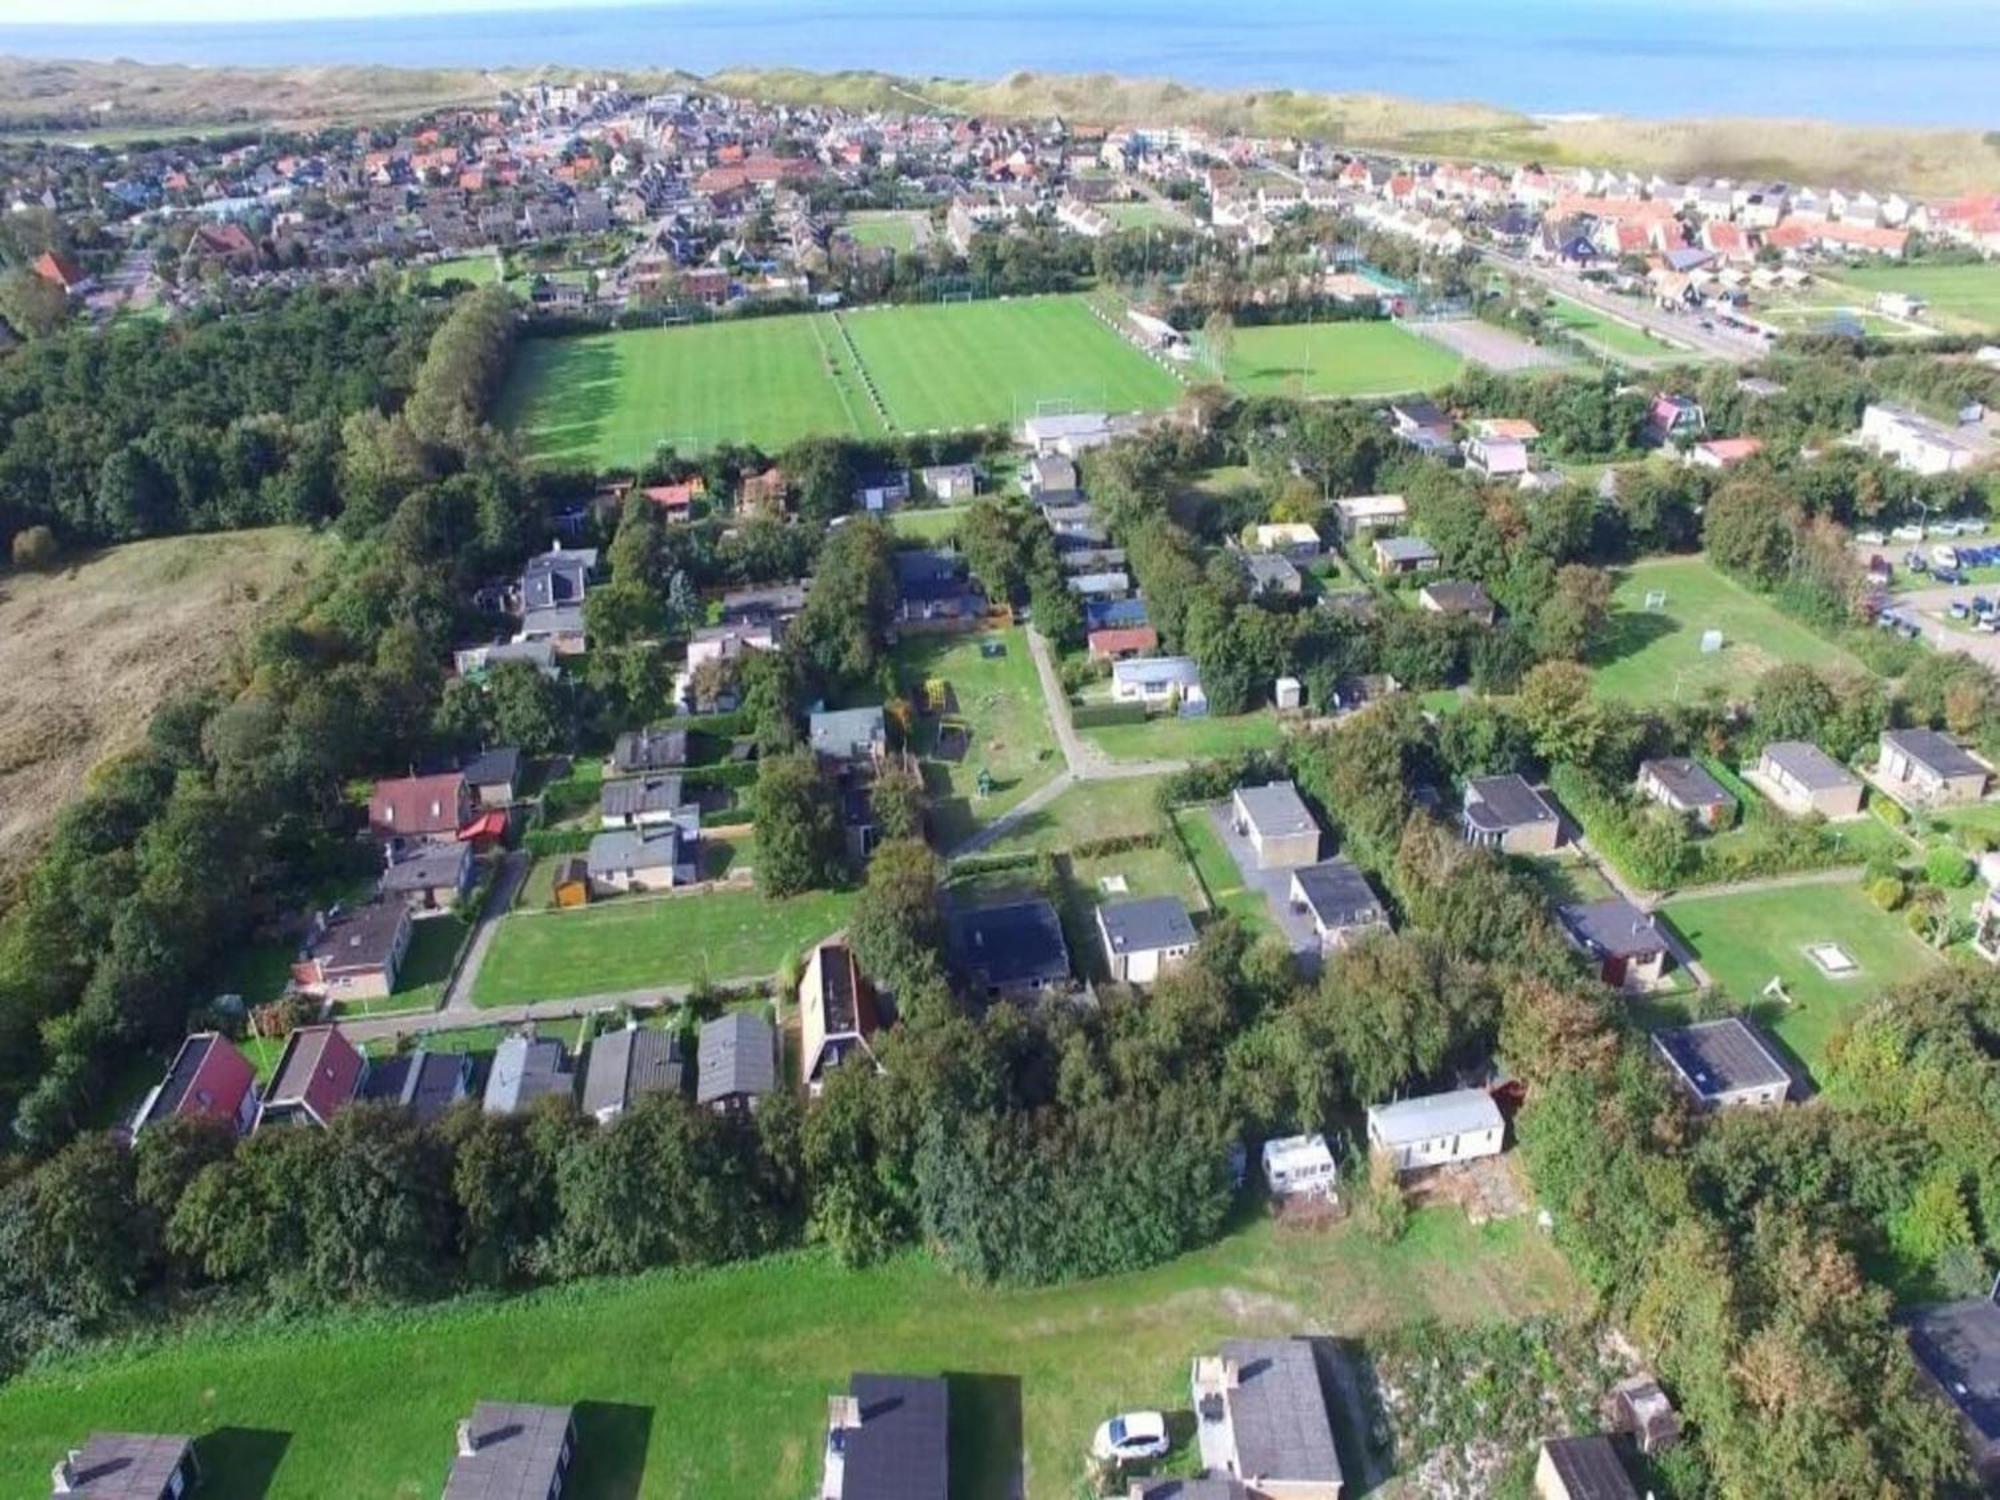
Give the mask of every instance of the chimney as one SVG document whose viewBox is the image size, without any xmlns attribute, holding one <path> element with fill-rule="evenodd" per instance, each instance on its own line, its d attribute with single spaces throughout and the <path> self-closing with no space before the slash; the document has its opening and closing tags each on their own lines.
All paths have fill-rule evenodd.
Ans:
<svg viewBox="0 0 2000 1500">
<path fill-rule="evenodd" d="M 460 1457 L 472 1457 L 478 1450 L 478 1444 L 473 1431 L 472 1422 L 468 1419 L 462 1419 L 456 1425 L 457 1450 Z"/>
<path fill-rule="evenodd" d="M 1223 1383 L 1225 1388 L 1229 1390 L 1235 1390 L 1240 1388 L 1241 1380 L 1241 1368 L 1239 1362 L 1233 1358 L 1225 1358 L 1223 1362 Z"/>
<path fill-rule="evenodd" d="M 835 1394 L 828 1399 L 828 1426 L 830 1431 L 858 1430 L 861 1425 L 861 1414 L 858 1398 L 851 1395 Z"/>
<path fill-rule="evenodd" d="M 75 1492 L 76 1476 L 76 1464 L 80 1456 L 79 1450 L 67 1450 L 64 1457 L 55 1464 L 51 1472 L 52 1490 L 54 1495 L 67 1495 Z"/>
</svg>

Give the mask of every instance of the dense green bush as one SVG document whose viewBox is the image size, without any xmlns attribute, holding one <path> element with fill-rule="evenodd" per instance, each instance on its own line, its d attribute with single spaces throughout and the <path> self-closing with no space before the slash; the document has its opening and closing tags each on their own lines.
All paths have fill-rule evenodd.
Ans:
<svg viewBox="0 0 2000 1500">
<path fill-rule="evenodd" d="M 1146 706 L 1138 703 L 1079 703 L 1071 708 L 1072 724 L 1079 729 L 1144 723 L 1148 716 Z"/>
</svg>

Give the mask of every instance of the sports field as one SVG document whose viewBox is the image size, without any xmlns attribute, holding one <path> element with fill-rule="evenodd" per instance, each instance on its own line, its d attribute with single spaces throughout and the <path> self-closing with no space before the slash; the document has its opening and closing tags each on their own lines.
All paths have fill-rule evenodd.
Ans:
<svg viewBox="0 0 2000 1500">
<path fill-rule="evenodd" d="M 1611 355 L 1638 358 L 1654 358 L 1685 353 L 1654 339 L 1635 327 L 1569 299 L 1555 298 L 1546 313 L 1549 321 Z"/>
<path fill-rule="evenodd" d="M 1046 404 L 1111 412 L 1169 407 L 1181 393 L 1175 381 L 1096 319 L 1079 297 L 1055 296 L 959 304 L 935 304 L 749 319 L 567 338 L 528 340 L 519 347 L 498 416 L 537 460 L 609 468 L 640 464 L 663 442 L 692 454 L 724 442 L 749 443 L 773 453 L 801 437 L 820 434 L 857 435 L 1010 425 Z"/>
<path fill-rule="evenodd" d="M 842 226 L 857 244 L 867 247 L 886 247 L 901 253 L 916 249 L 925 215 L 896 211 L 864 211 L 848 215 Z M 921 232 L 928 238 L 928 225 L 924 224 Z"/>
<path fill-rule="evenodd" d="M 1838 282 L 1861 291 L 1860 303 L 1867 305 L 1878 292 L 1899 292 L 1921 296 L 1929 305 L 1927 320 L 1949 331 L 1978 332 L 2000 331 L 2000 264 L 1990 263 L 1959 265 L 1870 266 L 1834 273 Z"/>
<path fill-rule="evenodd" d="M 1248 395 L 1335 396 L 1389 395 L 1437 388 L 1449 383 L 1463 363 L 1458 356 L 1389 322 L 1351 322 L 1244 327 L 1236 330 L 1226 368 L 1228 382 Z"/>
</svg>

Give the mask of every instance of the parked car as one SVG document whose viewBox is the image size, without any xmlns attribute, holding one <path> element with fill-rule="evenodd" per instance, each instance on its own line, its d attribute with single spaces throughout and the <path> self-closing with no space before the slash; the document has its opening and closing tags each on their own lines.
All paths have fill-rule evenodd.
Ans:
<svg viewBox="0 0 2000 1500">
<path fill-rule="evenodd" d="M 1931 570 L 1932 577 L 1939 584 L 1950 586 L 1956 586 L 1965 582 L 1964 574 L 1955 568 L 1939 566 Z"/>
<path fill-rule="evenodd" d="M 1884 545 L 1886 539 L 1883 532 L 1873 529 L 1859 530 L 1855 535 L 1855 539 L 1859 544 L 1878 547 Z"/>
<path fill-rule="evenodd" d="M 1956 620 L 1964 620 L 1968 618 L 1971 612 L 1970 606 L 1964 600 L 1954 599 L 1948 602 L 1947 608 L 1949 616 Z"/>
<path fill-rule="evenodd" d="M 1946 520 L 1929 524 L 1928 533 L 1931 537 L 1943 537 L 1948 538 L 1955 537 L 1960 534 L 1960 525 L 1956 521 Z"/>
<path fill-rule="evenodd" d="M 1903 542 L 1918 542 L 1923 540 L 1925 536 L 1924 527 L 1920 525 L 1906 524 L 1895 528 L 1891 534 L 1896 541 Z"/>
<path fill-rule="evenodd" d="M 1097 1429 L 1092 1442 L 1092 1456 L 1100 1460 L 1121 1462 L 1157 1458 L 1165 1455 L 1171 1446 L 1164 1415 L 1156 1411 L 1141 1411 L 1114 1416 Z"/>
<path fill-rule="evenodd" d="M 1931 549 L 1930 558 L 1934 571 L 1941 567 L 1945 569 L 1957 569 L 1959 565 L 1959 557 L 1956 549 L 1948 545 L 1943 546 L 1935 546 Z"/>
</svg>

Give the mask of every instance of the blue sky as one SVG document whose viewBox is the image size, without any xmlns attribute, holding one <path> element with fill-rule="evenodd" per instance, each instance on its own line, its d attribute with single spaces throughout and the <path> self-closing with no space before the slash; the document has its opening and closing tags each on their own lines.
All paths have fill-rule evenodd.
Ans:
<svg viewBox="0 0 2000 1500">
<path fill-rule="evenodd" d="M 266 21 L 307 17 L 352 17 L 508 9 L 549 8 L 550 0 L 67 0 L 54 11 L 43 11 L 43 18 L 65 24 L 150 24 L 186 21 L 228 22 Z M 639 0 L 586 0 L 594 8 Z M 0 22 L 8 21 L 5 2 L 0 4 Z"/>
</svg>

